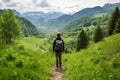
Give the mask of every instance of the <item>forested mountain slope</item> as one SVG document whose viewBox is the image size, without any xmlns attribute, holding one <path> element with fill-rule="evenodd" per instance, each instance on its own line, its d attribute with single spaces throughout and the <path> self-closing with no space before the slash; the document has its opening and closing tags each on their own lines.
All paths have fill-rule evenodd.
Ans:
<svg viewBox="0 0 120 80">
<path fill-rule="evenodd" d="M 116 3 L 112 4 L 106 4 L 102 7 L 98 6 L 91 8 L 86 8 L 79 11 L 71 15 L 63 15 L 55 19 L 51 19 L 47 21 L 41 23 L 44 23 L 39 26 L 42 26 L 40 27 L 45 26 L 51 29 L 51 28 L 54 29 L 60 29 L 64 27 L 71 22 L 80 18 L 85 17 L 89 17 L 97 15 L 107 15 L 111 14 L 116 7 L 117 5 L 120 9 L 120 3 Z"/>
</svg>

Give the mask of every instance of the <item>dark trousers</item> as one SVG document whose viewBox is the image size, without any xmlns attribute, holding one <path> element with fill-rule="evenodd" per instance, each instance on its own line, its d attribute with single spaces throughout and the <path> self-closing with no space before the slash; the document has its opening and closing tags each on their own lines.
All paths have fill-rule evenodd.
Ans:
<svg viewBox="0 0 120 80">
<path fill-rule="evenodd" d="M 56 52 L 56 67 L 60 66 L 61 68 L 62 62 L 61 60 L 62 56 L 62 52 Z"/>
</svg>

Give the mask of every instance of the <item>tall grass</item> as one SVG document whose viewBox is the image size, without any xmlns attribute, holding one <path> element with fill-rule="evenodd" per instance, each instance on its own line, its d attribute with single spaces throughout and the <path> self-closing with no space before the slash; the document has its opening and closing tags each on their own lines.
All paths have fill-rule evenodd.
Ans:
<svg viewBox="0 0 120 80">
<path fill-rule="evenodd" d="M 43 49 L 48 47 L 47 45 L 45 48 L 44 44 L 43 39 L 35 38 L 24 38 L 18 43 L 20 44 L 11 45 L 6 48 L 4 48 L 0 49 L 0 80 L 49 80 L 52 75 L 53 75 L 52 68 L 54 64 L 54 56 L 50 51 L 49 53 L 47 49 L 45 52 L 43 52 L 41 51 L 39 47 L 42 46 L 43 48 Z"/>
<path fill-rule="evenodd" d="M 50 80 L 53 75 L 52 67 L 54 66 L 55 62 L 55 58 L 53 53 L 51 52 L 52 48 L 52 42 L 50 39 L 46 38 L 41 38 L 43 39 L 32 37 L 28 37 L 15 42 L 15 44 L 8 46 L 0 45 L 1 46 L 5 46 L 0 48 L 0 80 Z M 114 35 L 108 38 L 106 38 L 102 41 L 96 44 L 93 44 L 93 43 L 89 45 L 88 49 L 84 49 L 79 52 L 75 52 L 71 54 L 63 54 L 63 59 L 62 57 L 63 63 L 63 65 L 65 68 L 64 76 L 63 76 L 65 80 L 67 79 L 68 80 L 119 80 L 120 78 L 120 34 L 116 34 L 118 35 Z M 65 39 L 65 42 L 71 41 L 73 39 L 71 38 L 67 38 L 69 39 Z"/>
<path fill-rule="evenodd" d="M 69 54 L 64 55 L 63 61 L 66 68 L 65 74 L 64 75 L 65 79 L 68 78 L 68 80 L 119 80 L 120 78 L 120 34 L 116 35 L 115 35 L 105 39 L 102 41 L 96 44 L 91 45 L 88 49 L 84 49 L 77 53 Z"/>
</svg>

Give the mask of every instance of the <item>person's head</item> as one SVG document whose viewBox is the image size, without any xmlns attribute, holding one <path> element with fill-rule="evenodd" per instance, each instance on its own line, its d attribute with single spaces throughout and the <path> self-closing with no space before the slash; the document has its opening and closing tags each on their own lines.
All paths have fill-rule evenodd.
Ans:
<svg viewBox="0 0 120 80">
<path fill-rule="evenodd" d="M 57 32 L 57 37 L 60 37 L 61 36 L 60 32 Z"/>
</svg>

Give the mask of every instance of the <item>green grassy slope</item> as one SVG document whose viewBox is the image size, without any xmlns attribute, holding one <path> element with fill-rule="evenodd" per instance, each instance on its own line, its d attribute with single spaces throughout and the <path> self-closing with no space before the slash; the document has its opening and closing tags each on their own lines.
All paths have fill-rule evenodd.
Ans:
<svg viewBox="0 0 120 80">
<path fill-rule="evenodd" d="M 50 53 L 51 41 L 47 38 L 42 38 L 28 37 L 21 39 L 18 43 L 18 41 L 13 45 L 5 47 L 0 47 L 0 80 L 51 80 L 49 79 L 53 76 L 53 72 L 52 69 L 55 63 L 55 57 L 51 51 Z M 84 49 L 79 52 L 75 52 L 71 54 L 63 54 L 63 66 L 65 67 L 64 78 L 66 80 L 108 80 L 111 78 L 113 78 L 113 80 L 119 80 L 120 78 L 120 34 L 119 34 L 106 38 L 102 41 L 96 44 L 90 44 L 88 49 Z M 73 39 L 70 38 L 69 39 L 65 39 L 65 42 L 68 42 Z"/>
<path fill-rule="evenodd" d="M 46 49 L 44 53 L 44 49 L 45 49 L 50 46 L 47 43 L 46 45 L 48 46 L 45 46 L 45 39 L 36 38 L 32 37 L 26 37 L 28 38 L 24 38 L 18 43 L 17 41 L 15 45 L 13 45 L 6 47 L 2 48 L 4 47 L 1 45 L 0 46 L 2 46 L 0 50 L 0 80 L 49 80 L 52 75 L 53 75 L 52 68 L 54 64 L 54 56 L 50 51 L 49 53 Z M 43 46 L 44 44 L 44 47 L 41 46 Z"/>
<path fill-rule="evenodd" d="M 66 28 L 65 26 L 62 31 L 64 32 L 68 31 L 66 32 L 75 32 L 81 30 L 82 27 L 88 27 L 92 25 L 96 26 L 101 25 L 102 26 L 106 26 L 108 22 L 109 16 L 107 15 L 104 16 L 103 14 L 103 16 L 99 15 L 101 16 L 97 15 L 99 16 L 85 17 L 81 18 L 76 20 L 72 22 L 67 25 L 66 24 Z"/>
<path fill-rule="evenodd" d="M 116 34 L 118 35 L 114 35 L 110 37 L 106 38 L 102 41 L 96 44 L 91 45 L 88 49 L 84 49 L 77 53 L 71 54 L 65 54 L 63 57 L 63 62 L 66 68 L 65 74 L 64 75 L 65 79 L 67 78 L 69 80 L 119 80 L 120 78 L 120 34 Z"/>
</svg>

